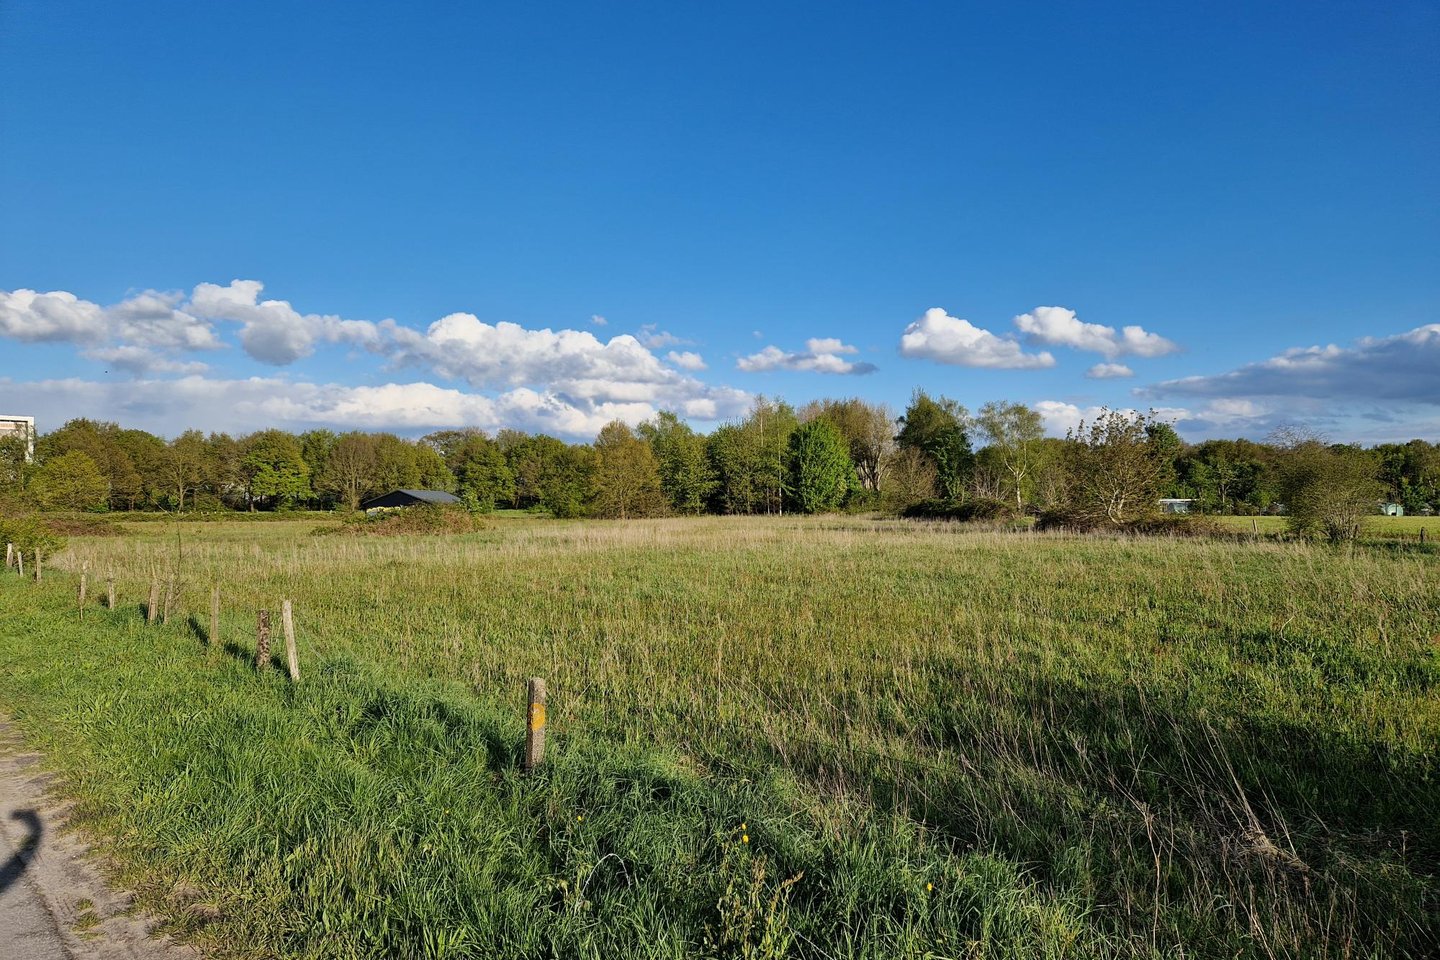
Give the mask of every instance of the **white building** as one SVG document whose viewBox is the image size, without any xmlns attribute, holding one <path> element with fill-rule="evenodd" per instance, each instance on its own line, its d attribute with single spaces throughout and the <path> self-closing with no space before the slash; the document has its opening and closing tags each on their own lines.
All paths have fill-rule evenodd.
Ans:
<svg viewBox="0 0 1440 960">
<path fill-rule="evenodd" d="M 1167 514 L 1185 514 L 1191 512 L 1191 507 L 1195 501 L 1191 498 L 1163 498 L 1159 500 L 1159 505 L 1162 513 Z"/>
<path fill-rule="evenodd" d="M 34 446 L 36 434 L 34 417 L 0 415 L 0 440 L 14 436 L 22 437 L 26 444 L 26 462 L 33 461 L 34 453 Z"/>
</svg>

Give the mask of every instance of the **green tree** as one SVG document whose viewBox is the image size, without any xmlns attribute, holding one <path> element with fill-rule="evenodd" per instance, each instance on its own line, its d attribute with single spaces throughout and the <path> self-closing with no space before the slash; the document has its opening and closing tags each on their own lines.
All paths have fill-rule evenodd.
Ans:
<svg viewBox="0 0 1440 960">
<path fill-rule="evenodd" d="M 91 457 L 82 451 L 74 450 L 45 461 L 36 472 L 31 484 L 32 490 L 42 506 L 49 509 L 81 511 L 102 509 L 107 503 L 108 483 Z"/>
<path fill-rule="evenodd" d="M 870 403 L 857 397 L 840 400 L 825 399 L 807 405 L 800 415 L 802 422 L 822 416 L 833 424 L 847 443 L 850 457 L 861 485 L 867 490 L 879 491 L 888 454 L 896 447 L 895 432 L 896 419 L 890 409 L 883 405 Z"/>
<path fill-rule="evenodd" d="M 1013 499 L 1017 510 L 1023 510 L 1028 488 L 1028 483 L 1036 466 L 1044 433 L 1043 421 L 1037 412 L 1022 404 L 1000 401 L 985 404 L 978 413 L 975 421 L 999 465 L 1007 478 L 1007 498 Z"/>
<path fill-rule="evenodd" d="M 351 510 L 356 510 L 366 497 L 379 492 L 376 487 L 377 461 L 374 436 L 360 431 L 352 431 L 339 436 L 331 447 L 322 472 L 317 479 L 317 485 L 334 496 Z"/>
<path fill-rule="evenodd" d="M 452 449 L 449 459 L 455 477 L 458 494 L 470 509 L 487 513 L 493 511 L 497 504 L 511 502 L 515 494 L 514 478 L 505 457 L 496 443 L 480 432 L 465 435 Z"/>
<path fill-rule="evenodd" d="M 1157 421 L 1150 415 L 1106 409 L 1087 425 L 1084 421 L 1068 434 L 1069 444 L 1070 509 L 1076 517 L 1091 523 L 1117 525 L 1155 515 L 1159 509 L 1159 500 L 1165 480 L 1165 454 L 1151 442 L 1149 430 Z"/>
<path fill-rule="evenodd" d="M 257 505 L 280 508 L 288 507 L 310 495 L 309 473 L 298 440 L 287 432 L 271 429 L 252 434 L 242 442 L 242 454 L 239 466 L 241 476 L 245 485 L 247 502 L 252 510 Z"/>
<path fill-rule="evenodd" d="M 599 432 L 594 447 L 596 459 L 593 492 L 593 511 L 597 516 L 625 518 L 661 515 L 665 511 L 665 498 L 662 490 L 658 463 L 649 444 L 637 437 L 628 425 L 618 420 L 608 424 Z"/>
<path fill-rule="evenodd" d="M 1323 536 L 1333 543 L 1357 539 L 1364 516 L 1376 512 L 1377 501 L 1385 492 L 1385 487 L 1377 478 L 1377 464 L 1373 457 L 1355 446 L 1328 446 L 1318 437 L 1299 430 L 1289 429 L 1277 432 L 1276 438 L 1281 451 L 1279 466 L 1280 495 L 1286 507 L 1288 524 L 1291 530 L 1303 536 Z"/>
<path fill-rule="evenodd" d="M 551 437 L 541 437 L 551 443 L 547 445 L 538 479 L 539 505 L 550 512 L 556 518 L 565 519 L 582 516 L 589 497 L 597 467 L 597 455 L 592 448 L 582 445 L 567 445 Z"/>
<path fill-rule="evenodd" d="M 963 500 L 975 464 L 968 433 L 968 413 L 963 406 L 945 397 L 933 399 L 924 390 L 917 390 L 903 416 L 898 419 L 899 431 L 895 439 L 899 448 L 919 450 L 932 463 L 940 490 L 945 499 L 958 502 Z"/>
<path fill-rule="evenodd" d="M 170 491 L 174 496 L 175 510 L 184 511 L 187 493 L 197 490 L 207 476 L 208 452 L 204 437 L 199 430 L 186 430 L 167 445 L 163 458 L 164 468 Z"/>
<path fill-rule="evenodd" d="M 819 418 L 801 426 L 790 436 L 788 454 L 790 480 L 789 485 L 792 502 L 802 513 L 816 513 L 835 509 L 842 505 L 847 495 L 858 483 L 849 452 L 849 446 L 840 432 L 828 419 Z"/>
<path fill-rule="evenodd" d="M 654 418 L 639 425 L 638 433 L 651 447 L 658 463 L 662 489 L 672 510 L 684 514 L 701 514 L 717 484 L 715 471 L 707 456 L 706 440 L 671 412 L 663 410 Z"/>
</svg>

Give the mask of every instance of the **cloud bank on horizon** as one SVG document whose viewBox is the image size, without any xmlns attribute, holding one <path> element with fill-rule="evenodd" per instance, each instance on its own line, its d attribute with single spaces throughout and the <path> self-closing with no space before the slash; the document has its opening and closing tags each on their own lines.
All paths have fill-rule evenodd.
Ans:
<svg viewBox="0 0 1440 960">
<path fill-rule="evenodd" d="M 453 426 L 508 427 L 587 439 L 614 418 L 636 423 L 665 408 L 704 424 L 740 416 L 752 401 L 751 391 L 698 378 L 709 367 L 699 350 L 666 349 L 694 344 L 651 324 L 601 340 L 591 330 L 532 328 L 506 321 L 489 323 L 468 312 L 450 313 L 419 330 L 389 319 L 373 321 L 299 311 L 287 300 L 264 299 L 261 281 L 236 279 L 227 284 L 199 283 L 189 293 L 146 290 L 107 307 L 64 291 L 0 290 L 0 337 L 22 345 L 68 344 L 82 360 L 127 374 L 128 380 L 100 380 L 77 375 L 18 381 L 11 363 L 0 366 L 0 407 L 40 411 L 52 428 L 72 416 L 98 417 L 171 434 L 189 426 L 241 432 L 272 425 L 420 431 Z M 1282 422 L 1307 421 L 1323 429 L 1359 417 L 1378 440 L 1440 433 L 1440 323 L 1356 341 L 1352 346 L 1300 346 L 1224 373 L 1165 379 L 1111 400 L 1110 408 L 1153 406 L 1185 433 L 1263 435 Z M 1179 354 L 1179 343 L 1137 325 L 1111 326 L 1085 321 L 1068 307 L 1040 306 L 1012 318 L 1012 331 L 996 333 L 933 306 L 900 331 L 897 353 L 904 360 L 1006 372 L 1017 379 L 1011 394 L 1026 397 L 1060 436 L 1102 408 L 1090 399 L 1046 397 L 1032 382 L 1059 365 L 1055 350 L 1099 356 L 1083 377 L 1101 383 L 1135 377 L 1131 363 Z M 746 375 L 866 375 L 878 365 L 859 359 L 859 348 L 836 337 L 811 337 L 800 351 L 773 345 L 737 356 L 733 370 Z M 284 372 L 328 349 L 346 351 L 351 363 L 373 356 L 377 365 L 322 382 Z M 242 356 L 272 372 L 247 376 L 216 372 L 215 364 Z M 401 371 L 415 371 L 426 379 L 398 383 Z M 585 324 L 593 329 L 609 323 L 596 313 Z"/>
</svg>

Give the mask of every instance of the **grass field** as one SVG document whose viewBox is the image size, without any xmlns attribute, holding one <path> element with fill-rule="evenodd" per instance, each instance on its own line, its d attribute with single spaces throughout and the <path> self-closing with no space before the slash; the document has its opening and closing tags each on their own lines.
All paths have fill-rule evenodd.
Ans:
<svg viewBox="0 0 1440 960">
<path fill-rule="evenodd" d="M 1427 541 L 1440 537 L 1440 518 L 1416 516 L 1392 517 L 1376 515 L 1364 519 L 1361 534 L 1368 539 L 1418 540 L 1422 530 L 1426 531 Z M 1235 516 L 1214 516 L 1215 521 L 1231 529 L 1242 532 L 1256 530 L 1263 535 L 1275 535 L 1283 533 L 1287 528 L 1286 518 L 1282 516 L 1248 517 Z"/>
<path fill-rule="evenodd" d="M 0 704 L 40 749 L 142 898 L 170 916 L 176 932 L 228 955 L 303 957 L 1430 957 L 1440 948 L 1440 555 L 1434 544 L 1374 543 L 1340 549 L 1284 542 L 1085 538 L 846 518 L 707 519 L 572 523 L 501 517 L 480 533 L 439 539 L 312 536 L 333 521 L 309 515 L 286 523 L 128 523 L 129 537 L 74 538 L 40 584 L 0 578 Z M 304 677 L 252 672 L 255 609 L 295 600 Z M 518 772 L 525 678 L 536 674 L 550 684 L 548 765 L 532 779 Z M 179 570 L 186 615 L 147 629 L 139 611 L 152 570 Z M 92 599 L 114 571 L 122 604 L 76 613 L 74 572 L 89 564 Z M 226 606 L 218 643 L 206 642 L 205 613 L 211 583 L 222 583 Z"/>
</svg>

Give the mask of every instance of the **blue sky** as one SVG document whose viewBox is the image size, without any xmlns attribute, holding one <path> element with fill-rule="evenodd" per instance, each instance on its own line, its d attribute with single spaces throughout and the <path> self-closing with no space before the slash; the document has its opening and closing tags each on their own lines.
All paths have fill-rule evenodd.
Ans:
<svg viewBox="0 0 1440 960">
<path fill-rule="evenodd" d="M 703 430 L 742 412 L 752 395 L 862 396 L 900 409 L 916 386 L 976 405 L 1001 398 L 1036 404 L 1057 433 L 1098 404 L 1166 410 L 1187 437 L 1264 435 L 1279 422 L 1308 422 L 1338 439 L 1440 439 L 1440 7 L 1433 3 L 1217 4 L 490 4 L 50 3 L 8 0 L 0 19 L 0 412 L 36 414 L 45 430 L 81 414 L 162 431 L 323 425 L 418 432 L 447 425 L 514 426 L 584 439 L 612 416 L 630 420 L 677 408 Z"/>
</svg>

